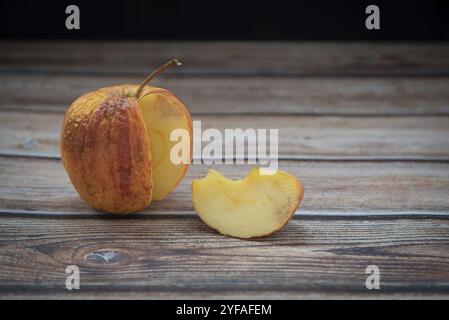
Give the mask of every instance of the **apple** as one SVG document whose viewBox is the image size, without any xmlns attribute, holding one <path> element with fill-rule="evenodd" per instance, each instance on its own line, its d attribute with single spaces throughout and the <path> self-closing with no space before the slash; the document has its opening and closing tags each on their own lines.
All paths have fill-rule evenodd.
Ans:
<svg viewBox="0 0 449 320">
<path fill-rule="evenodd" d="M 187 130 L 192 146 L 192 121 L 186 106 L 168 90 L 146 85 L 156 76 L 171 66 L 180 65 L 179 60 L 173 59 L 153 72 L 139 85 L 126 84 L 103 88 L 85 94 L 74 101 L 69 108 L 64 117 L 61 133 L 61 156 L 64 167 L 72 183 L 82 199 L 95 209 L 113 213 L 128 213 L 142 210 L 154 200 L 162 200 L 174 189 L 184 176 L 188 168 L 188 163 L 173 164 L 170 160 L 170 150 L 175 142 L 170 140 L 170 133 L 177 128 Z M 188 158 L 192 157 L 190 148 Z"/>
</svg>

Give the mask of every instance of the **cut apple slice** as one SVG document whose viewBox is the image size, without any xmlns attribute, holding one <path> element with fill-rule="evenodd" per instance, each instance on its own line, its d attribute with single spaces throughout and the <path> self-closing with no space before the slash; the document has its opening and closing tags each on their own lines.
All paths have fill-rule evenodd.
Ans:
<svg viewBox="0 0 449 320">
<path fill-rule="evenodd" d="M 184 150 L 184 152 L 189 152 L 188 159 L 191 160 L 192 146 L 192 122 L 189 114 L 185 106 L 174 96 L 168 91 L 164 89 L 151 87 L 145 90 L 145 94 L 139 98 L 139 103 L 148 133 L 152 158 L 153 190 L 153 200 L 160 200 L 166 197 L 179 183 L 187 171 L 189 164 L 182 163 L 178 164 L 174 164 L 169 157 L 173 146 L 179 141 L 170 141 L 170 136 L 173 130 L 178 129 L 185 129 L 189 134 L 190 143 L 189 150 Z"/>
<path fill-rule="evenodd" d="M 214 170 L 210 170 L 205 178 L 192 180 L 192 193 L 193 205 L 200 218 L 209 226 L 224 235 L 240 238 L 249 238 L 267 236 L 281 229 L 293 216 L 303 197 L 303 187 L 299 180 L 293 176 L 279 170 L 274 175 L 261 175 L 259 167 L 254 167 L 243 180 L 231 180 L 224 177 Z"/>
</svg>

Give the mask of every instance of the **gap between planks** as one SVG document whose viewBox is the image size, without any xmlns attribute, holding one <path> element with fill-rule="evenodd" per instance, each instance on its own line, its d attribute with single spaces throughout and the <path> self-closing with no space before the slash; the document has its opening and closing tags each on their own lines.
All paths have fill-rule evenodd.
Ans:
<svg viewBox="0 0 449 320">
<path fill-rule="evenodd" d="M 445 163 L 449 162 L 449 155 L 446 157 L 435 157 L 431 159 L 424 157 L 420 158 L 415 156 L 411 157 L 385 157 L 379 158 L 375 156 L 372 157 L 368 156 L 352 156 L 354 157 L 347 156 L 331 157 L 327 156 L 325 157 L 305 156 L 285 155 L 283 154 L 278 157 L 278 161 L 284 161 L 325 162 L 406 162 L 429 163 Z M 61 160 L 61 157 L 57 155 L 49 155 L 45 153 L 34 152 L 30 153 L 26 152 L 11 152 L 0 150 L 0 156 L 6 157 L 38 159 Z M 214 161 L 221 160 L 223 164 L 226 159 L 220 158 L 206 158 L 201 159 L 207 161 Z M 201 164 L 195 164 L 198 165 L 208 165 L 202 162 Z M 198 160 L 196 157 L 194 160 Z M 234 157 L 233 160 L 237 160 Z M 248 160 L 246 157 L 244 160 Z"/>
<path fill-rule="evenodd" d="M 49 289 L 48 292 L 43 289 L 27 287 L 22 290 L 14 290 L 15 285 L 11 285 L 11 291 L 7 290 L 0 293 L 0 298 L 4 300 L 47 300 L 54 299 L 59 300 L 63 299 L 72 300 L 98 299 L 101 294 L 101 299 L 122 300 L 130 299 L 135 300 L 146 300 L 150 299 L 159 300 L 175 299 L 180 300 L 244 300 L 258 299 L 267 300 L 281 299 L 316 300 L 347 300 L 351 299 L 370 300 L 386 299 L 393 300 L 438 300 L 449 299 L 449 293 L 404 292 L 388 293 L 371 292 L 363 293 L 351 293 L 335 290 L 331 292 L 322 292 L 314 290 L 309 290 L 305 292 L 284 291 L 256 290 L 229 290 L 225 291 L 185 290 L 181 291 L 165 289 L 157 291 L 131 291 L 125 287 L 123 291 L 115 290 L 95 291 L 74 293 L 65 291 L 57 292 L 53 289 Z"/>
<path fill-rule="evenodd" d="M 169 219 L 188 218 L 197 219 L 198 217 L 194 211 L 161 211 L 139 212 L 128 215 L 115 215 L 102 212 L 94 212 L 87 214 L 74 211 L 55 212 L 49 211 L 12 209 L 0 209 L 0 219 L 5 218 L 21 217 L 26 218 L 40 218 L 45 217 L 55 219 L 63 219 L 67 218 L 72 219 L 121 219 L 125 220 L 142 219 Z M 305 219 L 310 220 L 333 219 L 341 220 L 348 219 L 352 220 L 357 219 L 380 219 L 384 220 L 405 219 L 449 219 L 449 211 L 445 212 L 439 211 L 350 211 L 305 211 L 298 208 L 291 220 L 301 220 Z"/>
</svg>

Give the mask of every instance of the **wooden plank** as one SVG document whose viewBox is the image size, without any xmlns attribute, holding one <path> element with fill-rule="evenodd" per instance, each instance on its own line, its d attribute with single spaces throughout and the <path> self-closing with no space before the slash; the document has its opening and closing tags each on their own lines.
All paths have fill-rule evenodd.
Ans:
<svg viewBox="0 0 449 320">
<path fill-rule="evenodd" d="M 133 73 L 142 75 L 170 58 L 179 58 L 185 65 L 175 72 L 180 73 L 243 74 L 406 74 L 449 74 L 449 45 L 444 43 L 346 43 L 324 42 L 315 43 L 307 42 L 152 42 L 124 42 L 62 41 L 54 42 L 34 41 L 0 41 L 0 71 L 66 72 L 81 73 Z"/>
<path fill-rule="evenodd" d="M 255 114 L 259 113 L 316 114 L 386 115 L 433 114 L 449 114 L 449 77 L 443 77 L 288 77 L 246 76 L 233 77 L 169 75 L 158 78 L 153 84 L 169 89 L 185 102 L 192 114 L 231 113 L 237 114 L 246 113 Z M 115 75 L 99 75 L 95 76 L 54 74 L 7 74 L 0 74 L 0 110 L 25 111 L 47 111 L 63 113 L 74 99 L 85 93 L 102 87 L 125 83 L 135 83 L 140 80 L 138 76 Z"/>
<path fill-rule="evenodd" d="M 281 158 L 296 159 L 390 159 L 449 160 L 449 116 L 416 117 L 412 116 L 408 117 L 317 116 L 283 115 L 196 115 L 193 120 L 201 120 L 203 130 L 210 128 L 218 128 L 224 136 L 224 129 L 249 128 L 279 129 L 279 154 Z M 8 112 L 0 112 L 0 154 L 50 157 L 59 158 L 59 135 L 63 116 L 59 114 Z"/>
<path fill-rule="evenodd" d="M 297 176 L 303 183 L 306 191 L 298 215 L 375 216 L 381 211 L 394 215 L 406 215 L 415 214 L 426 216 L 434 214 L 447 215 L 449 211 L 449 163 L 409 162 L 352 162 L 280 161 L 279 168 Z M 81 200 L 71 184 L 59 160 L 6 157 L 0 157 L 0 211 L 4 215 L 12 214 L 35 215 L 68 215 L 77 216 L 87 214 L 92 217 L 105 217 L 102 213 L 96 213 Z M 187 175 L 176 189 L 166 200 L 152 203 L 141 215 L 193 214 L 191 199 L 191 182 L 193 178 L 203 177 L 207 173 L 208 165 L 192 165 Z M 247 174 L 249 165 L 211 165 L 229 178 L 240 178 Z"/>
<path fill-rule="evenodd" d="M 247 292 L 248 297 L 281 296 L 287 292 L 291 297 L 333 292 L 344 293 L 352 297 L 377 297 L 377 293 L 365 289 L 366 266 L 376 264 L 381 272 L 381 293 L 387 295 L 420 293 L 424 295 L 449 295 L 449 219 L 369 219 L 314 219 L 292 220 L 283 230 L 269 238 L 246 241 L 221 236 L 210 230 L 196 217 L 148 217 L 85 220 L 87 219 L 0 217 L 0 262 L 2 269 L 0 276 L 0 295 L 26 292 L 38 295 L 65 293 L 66 265 L 78 265 L 81 273 L 81 289 L 74 294 L 79 297 L 106 292 L 123 292 L 125 296 L 143 297 L 149 294 L 175 294 L 187 296 L 192 292 L 202 294 L 210 292 L 216 297 L 232 297 L 232 292 Z"/>
</svg>

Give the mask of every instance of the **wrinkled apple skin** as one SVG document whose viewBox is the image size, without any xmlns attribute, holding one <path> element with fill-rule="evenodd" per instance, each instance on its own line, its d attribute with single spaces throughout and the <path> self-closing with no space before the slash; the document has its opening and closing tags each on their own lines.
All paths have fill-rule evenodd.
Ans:
<svg viewBox="0 0 449 320">
<path fill-rule="evenodd" d="M 164 96 L 170 103 L 172 110 L 167 110 L 168 113 L 177 113 L 182 116 L 190 137 L 190 162 L 192 161 L 193 155 L 193 133 L 192 118 L 185 105 L 170 91 L 163 88 L 151 86 L 145 86 L 140 94 L 139 101 L 148 95 L 154 94 L 155 95 Z M 172 184 L 172 190 L 165 190 L 161 191 L 159 183 L 162 181 L 159 181 L 168 177 L 157 170 L 157 168 L 153 168 L 153 194 L 153 201 L 162 200 L 167 197 L 182 180 L 189 169 L 189 164 L 183 164 L 182 169 L 177 172 L 176 180 Z M 120 92 L 125 95 L 130 96 L 134 96 L 139 86 L 135 84 L 124 84 L 122 85 L 112 86 L 99 89 L 102 92 L 112 93 Z M 157 155 L 153 153 L 153 159 L 157 159 Z M 157 163 L 152 163 L 157 166 Z"/>
<path fill-rule="evenodd" d="M 150 146 L 142 114 L 139 108 L 138 101 L 131 93 L 137 86 L 126 85 L 101 89 L 97 91 L 85 94 L 72 103 L 65 115 L 61 135 L 61 155 L 64 166 L 73 184 L 83 200 L 96 209 L 113 213 L 128 213 L 141 210 L 150 204 L 152 197 L 152 175 Z"/>
</svg>

